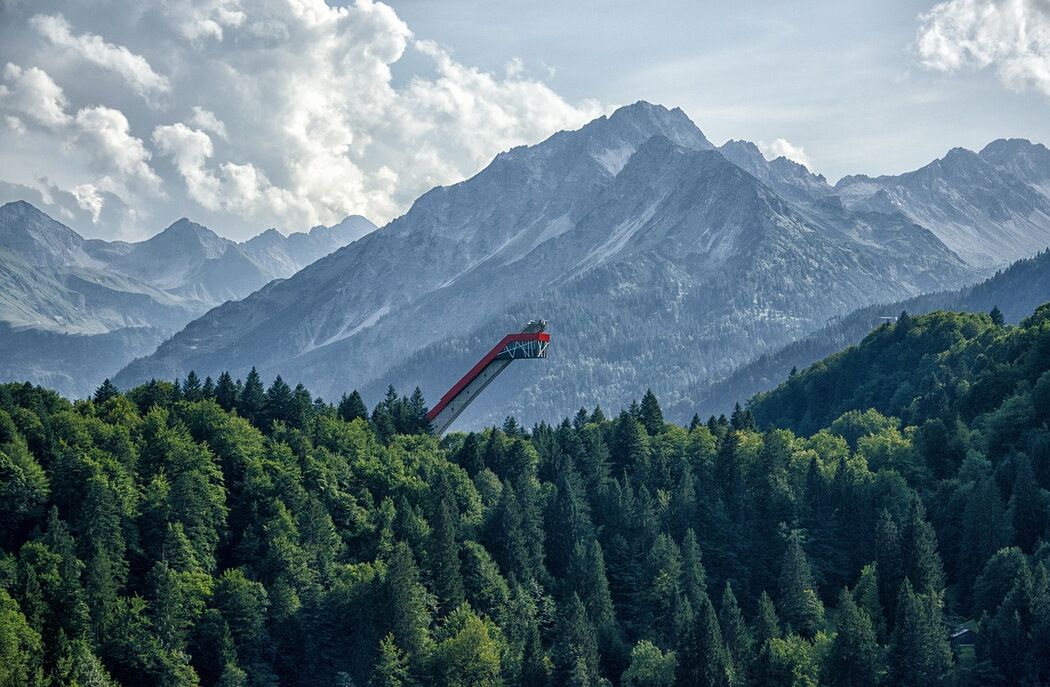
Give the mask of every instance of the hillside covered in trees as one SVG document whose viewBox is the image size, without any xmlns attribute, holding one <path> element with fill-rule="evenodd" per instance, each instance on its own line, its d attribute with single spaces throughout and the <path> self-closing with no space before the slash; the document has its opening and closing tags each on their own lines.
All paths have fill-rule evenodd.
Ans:
<svg viewBox="0 0 1050 687">
<path fill-rule="evenodd" d="M 689 428 L 666 423 L 652 393 L 613 417 L 595 407 L 557 424 L 523 428 L 511 419 L 499 428 L 437 440 L 426 431 L 423 397 L 392 392 L 370 414 L 355 393 L 333 406 L 277 379 L 266 391 L 259 378 L 155 382 L 123 392 L 106 383 L 91 400 L 70 403 L 49 390 L 14 383 L 0 387 L 0 685 L 374 685 L 715 685 L 1035 685 L 1050 682 L 1050 548 L 1047 533 L 1050 468 L 1050 305 L 1015 327 L 983 314 L 902 317 L 848 350 L 799 373 L 730 418 L 695 419 Z M 965 647 L 949 639 L 959 626 L 967 627 Z"/>
</svg>

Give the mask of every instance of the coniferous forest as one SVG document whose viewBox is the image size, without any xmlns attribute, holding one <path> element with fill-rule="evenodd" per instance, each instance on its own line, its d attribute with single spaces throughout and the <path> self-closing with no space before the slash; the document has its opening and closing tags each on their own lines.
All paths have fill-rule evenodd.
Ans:
<svg viewBox="0 0 1050 687">
<path fill-rule="evenodd" d="M 802 371 L 727 418 L 694 419 L 688 428 L 666 423 L 651 392 L 619 413 L 584 408 L 573 418 L 526 428 L 509 419 L 500 428 L 437 439 L 429 435 L 421 393 L 401 396 L 393 390 L 370 412 L 356 392 L 330 404 L 280 380 L 187 377 L 122 391 L 107 382 L 88 400 L 71 402 L 46 389 L 20 384 L 0 385 L 0 685 L 249 685 L 466 686 L 495 685 L 834 685 L 1038 685 L 1050 683 L 1050 544 L 1047 536 L 1050 471 L 1050 306 L 1043 306 L 1019 326 L 1006 326 L 997 313 L 906 315 L 874 331 L 860 344 Z"/>
</svg>

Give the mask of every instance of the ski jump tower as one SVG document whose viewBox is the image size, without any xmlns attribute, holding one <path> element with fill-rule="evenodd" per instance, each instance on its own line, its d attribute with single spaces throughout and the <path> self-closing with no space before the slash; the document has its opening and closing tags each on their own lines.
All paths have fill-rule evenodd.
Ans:
<svg viewBox="0 0 1050 687">
<path fill-rule="evenodd" d="M 454 421 L 480 393 L 485 388 L 514 360 L 546 358 L 550 337 L 545 331 L 547 322 L 543 320 L 530 321 L 520 333 L 508 334 L 469 370 L 440 400 L 427 414 L 426 418 L 431 425 L 435 435 L 441 436 Z"/>
</svg>

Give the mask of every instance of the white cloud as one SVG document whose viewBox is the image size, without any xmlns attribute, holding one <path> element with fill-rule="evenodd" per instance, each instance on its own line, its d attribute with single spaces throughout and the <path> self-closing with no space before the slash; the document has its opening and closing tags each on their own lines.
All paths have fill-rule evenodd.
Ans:
<svg viewBox="0 0 1050 687">
<path fill-rule="evenodd" d="M 47 73 L 35 66 L 24 69 L 17 65 L 9 63 L 5 67 L 3 74 L 6 84 L 0 84 L 0 107 L 22 115 L 48 127 L 57 127 L 65 125 L 69 120 L 69 115 L 65 111 L 67 101 L 62 90 Z"/>
<path fill-rule="evenodd" d="M 224 123 L 216 117 L 213 113 L 198 106 L 194 106 L 193 111 L 193 116 L 190 121 L 201 129 L 214 134 L 223 139 L 227 139 L 227 131 Z"/>
<path fill-rule="evenodd" d="M 802 146 L 797 146 L 782 138 L 777 138 L 772 143 L 768 144 L 761 142 L 759 146 L 764 155 L 769 159 L 775 159 L 779 157 L 784 157 L 800 164 L 806 167 L 812 171 L 812 162 Z"/>
<path fill-rule="evenodd" d="M 88 183 L 75 186 L 71 191 L 79 207 L 90 212 L 93 223 L 97 224 L 99 220 L 104 207 L 104 202 L 101 194 L 98 188 L 93 184 Z"/>
<path fill-rule="evenodd" d="M 72 33 L 70 24 L 61 13 L 53 15 L 36 15 L 30 18 L 29 22 L 32 27 L 54 45 L 68 49 L 87 61 L 114 72 L 123 78 L 137 94 L 147 98 L 155 94 L 168 92 L 170 88 L 167 78 L 156 73 L 145 58 L 132 52 L 126 47 L 109 43 L 98 35 L 87 33 L 76 35 Z"/>
<path fill-rule="evenodd" d="M 937 4 L 928 13 L 921 14 L 916 46 L 923 64 L 932 69 L 948 72 L 964 69 L 994 68 L 1001 81 L 1009 88 L 1019 90 L 1032 86 L 1050 97 L 1050 4 L 1043 0 L 950 0 Z"/>
<path fill-rule="evenodd" d="M 148 196 L 161 195 L 161 180 L 148 164 L 150 156 L 142 141 L 130 134 L 128 120 L 121 111 L 103 106 L 94 106 L 79 110 L 75 118 L 74 146 L 88 155 L 95 171 L 103 175 L 94 182 L 101 189 L 123 196 L 144 194 Z"/>
<path fill-rule="evenodd" d="M 128 108 L 122 93 L 91 90 L 91 101 L 67 103 L 61 89 L 40 70 L 54 89 L 28 89 L 18 97 L 52 105 L 0 108 L 25 121 L 39 116 L 50 121 L 54 135 L 91 160 L 86 169 L 76 171 L 76 184 L 94 184 L 107 204 L 112 194 L 154 216 L 191 215 L 243 235 L 271 225 L 293 230 L 337 222 L 348 214 L 361 213 L 381 223 L 405 211 L 414 199 L 434 185 L 453 183 L 475 173 L 502 150 L 543 139 L 558 130 L 580 126 L 603 111 L 595 102 L 568 103 L 516 60 L 496 74 L 456 62 L 440 45 L 418 39 L 390 6 L 370 0 L 337 7 L 320 0 L 175 0 L 143 13 L 132 0 L 113 0 L 97 18 L 62 7 L 78 33 L 56 12 L 24 19 L 55 34 L 59 44 L 83 47 L 81 54 L 127 74 L 130 92 L 167 95 L 152 108 Z M 125 120 L 108 122 L 107 133 L 125 132 L 126 154 L 83 131 L 80 111 L 105 107 Z M 73 77 L 42 52 L 20 54 L 19 63 L 46 64 L 60 84 Z M 57 157 L 51 163 L 69 178 L 74 160 Z M 150 166 L 150 152 L 172 165 Z M 168 75 L 161 78 L 149 64 L 164 64 Z M 131 132 L 154 132 L 145 144 Z M 109 170 L 103 168 L 102 154 L 111 155 Z M 135 45 L 139 56 L 120 46 Z M 100 111 L 91 120 L 101 125 Z M 39 173 L 57 176 L 51 168 Z"/>
</svg>

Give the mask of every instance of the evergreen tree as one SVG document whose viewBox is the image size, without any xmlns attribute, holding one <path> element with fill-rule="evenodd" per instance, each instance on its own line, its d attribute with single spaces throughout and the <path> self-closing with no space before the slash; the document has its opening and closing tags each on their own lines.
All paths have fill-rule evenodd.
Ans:
<svg viewBox="0 0 1050 687">
<path fill-rule="evenodd" d="M 872 563 L 867 565 L 862 569 L 860 577 L 852 592 L 852 598 L 856 606 L 867 615 L 878 638 L 885 640 L 887 630 L 882 606 L 879 595 L 879 583 L 876 564 Z"/>
<path fill-rule="evenodd" d="M 561 685 L 594 685 L 598 683 L 598 658 L 597 639 L 592 625 L 588 622 L 585 609 L 578 595 L 574 593 L 566 602 L 558 622 L 558 641 L 555 647 L 555 664 L 554 683 Z"/>
<path fill-rule="evenodd" d="M 458 514 L 455 509 L 453 500 L 446 496 L 438 504 L 433 517 L 429 544 L 427 548 L 432 589 L 437 599 L 442 614 L 447 614 L 464 602 L 464 589 L 457 537 Z"/>
<path fill-rule="evenodd" d="M 795 631 L 805 637 L 812 638 L 824 625 L 824 611 L 823 606 L 813 587 L 812 575 L 808 559 L 802 547 L 799 532 L 794 530 L 790 533 L 781 567 L 779 587 L 780 591 L 780 602 L 779 607 L 785 622 Z"/>
<path fill-rule="evenodd" d="M 904 580 L 897 605 L 897 614 L 890 652 L 891 678 L 895 684 L 905 687 L 916 687 L 942 684 L 951 665 L 951 651 L 941 623 L 939 607 L 940 601 L 935 592 L 930 595 L 915 593 L 910 580 Z"/>
<path fill-rule="evenodd" d="M 358 391 L 355 388 L 349 395 L 343 394 L 337 408 L 338 416 L 348 422 L 358 419 L 368 420 L 368 411 Z"/>
<path fill-rule="evenodd" d="M 218 375 L 218 381 L 215 385 L 215 402 L 225 411 L 231 411 L 237 407 L 237 397 L 239 393 L 230 373 L 224 370 L 222 374 Z"/>
<path fill-rule="evenodd" d="M 684 636 L 680 637 L 677 658 L 676 684 L 685 687 L 728 687 L 731 683 L 732 672 L 729 655 L 725 647 L 714 608 L 705 594 L 701 600 L 701 604 L 695 613 L 694 619 Z"/>
<path fill-rule="evenodd" d="M 648 389 L 642 399 L 639 410 L 639 419 L 649 435 L 654 436 L 662 432 L 664 428 L 664 420 L 661 408 L 656 397 L 650 389 Z"/>
<path fill-rule="evenodd" d="M 773 602 L 768 593 L 763 591 L 759 598 L 757 610 L 753 625 L 752 634 L 756 647 L 760 648 L 771 639 L 781 636 L 780 622 Z"/>
<path fill-rule="evenodd" d="M 730 583 L 726 582 L 722 596 L 719 617 L 721 633 L 732 664 L 734 684 L 739 685 L 747 684 L 747 678 L 752 659 L 752 638 Z"/>
<path fill-rule="evenodd" d="M 273 422 L 278 421 L 289 423 L 294 420 L 294 396 L 291 388 L 278 374 L 265 394 L 263 413 L 264 421 L 263 429 L 268 430 Z"/>
<path fill-rule="evenodd" d="M 202 388 L 202 397 L 205 399 L 214 399 L 216 395 L 216 388 L 215 381 L 210 376 L 206 376 Z"/>
<path fill-rule="evenodd" d="M 939 592 L 944 589 L 944 579 L 943 566 L 937 550 L 936 535 L 932 527 L 926 520 L 924 507 L 916 496 L 912 501 L 908 522 L 903 534 L 903 553 L 907 574 L 912 583 L 913 588 L 923 593 L 930 589 Z"/>
<path fill-rule="evenodd" d="M 188 374 L 181 387 L 184 400 L 191 402 L 196 402 L 203 399 L 203 389 L 201 380 L 195 371 L 191 370 Z"/>
<path fill-rule="evenodd" d="M 223 371 L 219 376 L 215 392 L 215 398 L 220 407 L 227 411 L 231 411 L 237 406 L 239 393 L 237 387 L 228 371 Z"/>
<path fill-rule="evenodd" d="M 1047 500 L 1043 492 L 1035 480 L 1029 459 L 1023 456 L 1019 456 L 1015 459 L 1016 469 L 1011 497 L 1009 503 L 1009 517 L 1017 544 L 1024 552 L 1032 552 L 1038 541 L 1044 538 L 1047 521 Z"/>
<path fill-rule="evenodd" d="M 991 320 L 994 326 L 1001 327 L 1005 325 L 1005 319 L 1003 314 L 996 304 L 989 314 Z"/>
<path fill-rule="evenodd" d="M 878 687 L 882 670 L 879 664 L 879 652 L 873 627 L 868 615 L 858 608 L 851 594 L 844 589 L 839 598 L 837 632 L 832 643 L 827 665 L 827 675 L 831 687 Z"/>
<path fill-rule="evenodd" d="M 379 650 L 379 655 L 369 683 L 371 687 L 405 687 L 414 684 L 409 675 L 407 658 L 402 650 L 398 648 L 393 634 L 389 633 L 380 641 Z"/>
<path fill-rule="evenodd" d="M 393 637 L 398 647 L 402 647 L 411 656 L 421 655 L 428 640 L 427 630 L 430 624 L 426 592 L 419 580 L 419 572 L 412 553 L 406 542 L 398 542 L 395 546 L 387 565 L 384 602 L 380 609 L 390 626 Z"/>
<path fill-rule="evenodd" d="M 97 404 L 101 404 L 116 396 L 120 393 L 119 389 L 107 378 L 103 382 L 95 391 L 93 397 L 93 401 Z"/>
<path fill-rule="evenodd" d="M 521 687 L 547 687 L 550 683 L 552 666 L 550 660 L 544 652 L 540 640 L 540 634 L 535 619 L 530 619 L 526 631 L 522 658 L 521 675 L 519 683 Z"/>
<path fill-rule="evenodd" d="M 257 426 L 261 426 L 264 420 L 264 413 L 266 398 L 261 379 L 256 369 L 252 367 L 238 396 L 237 409 L 239 414 Z"/>
</svg>

